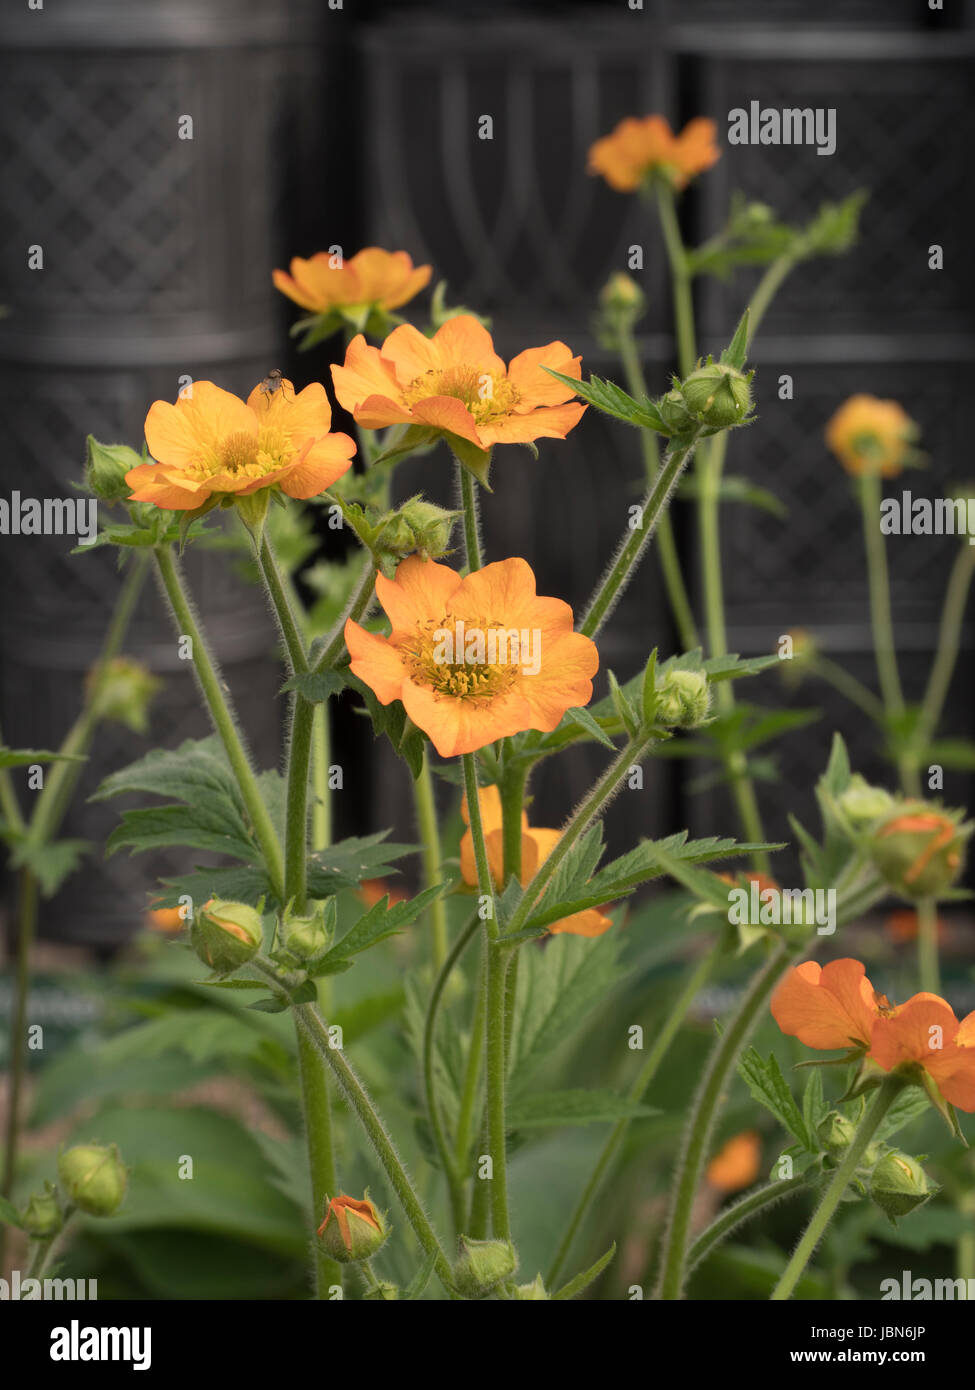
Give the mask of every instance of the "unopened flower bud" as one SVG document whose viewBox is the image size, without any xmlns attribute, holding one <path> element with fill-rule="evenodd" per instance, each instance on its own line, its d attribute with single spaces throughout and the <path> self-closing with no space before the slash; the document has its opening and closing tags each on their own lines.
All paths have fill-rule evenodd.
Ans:
<svg viewBox="0 0 975 1390">
<path fill-rule="evenodd" d="M 838 797 L 838 803 L 843 813 L 854 826 L 860 826 L 876 820 L 890 812 L 896 803 L 890 793 L 883 788 L 872 786 L 859 774 L 853 774 L 848 788 Z"/>
<path fill-rule="evenodd" d="M 92 1216 L 110 1216 L 119 1209 L 125 1197 L 127 1185 L 127 1172 L 116 1145 L 102 1146 L 90 1144 L 72 1147 L 60 1155 L 58 1161 L 58 1174 L 60 1183 L 68 1200 L 82 1211 Z"/>
<path fill-rule="evenodd" d="M 679 389 L 674 388 L 665 394 L 658 403 L 662 420 L 669 430 L 677 434 L 692 430 L 696 422 L 689 413 L 681 393 Z"/>
<path fill-rule="evenodd" d="M 880 1160 L 873 1170 L 870 1180 L 870 1196 L 895 1225 L 897 1217 L 904 1216 L 922 1204 L 939 1189 L 930 1186 L 926 1175 L 916 1159 L 900 1151 L 891 1151 Z"/>
<path fill-rule="evenodd" d="M 681 396 L 691 416 L 702 423 L 717 428 L 724 428 L 738 424 L 748 415 L 752 405 L 750 377 L 725 363 L 709 363 L 693 371 L 680 386 Z"/>
<path fill-rule="evenodd" d="M 707 717 L 711 698 L 709 683 L 706 672 L 676 669 L 667 673 L 657 690 L 655 718 L 659 723 L 670 726 L 689 727 L 699 724 Z"/>
<path fill-rule="evenodd" d="M 55 1190 L 48 1182 L 43 1192 L 32 1194 L 22 1214 L 22 1223 L 26 1232 L 34 1239 L 49 1239 L 60 1231 L 64 1223 L 63 1213 Z"/>
<path fill-rule="evenodd" d="M 389 1233 L 384 1217 L 369 1199 L 367 1194 L 362 1200 L 340 1195 L 326 1201 L 325 1216 L 317 1234 L 323 1250 L 331 1258 L 342 1263 L 354 1263 L 370 1259 L 384 1244 Z"/>
<path fill-rule="evenodd" d="M 545 1287 L 541 1274 L 539 1273 L 532 1282 L 516 1286 L 513 1297 L 517 1300 L 530 1301 L 549 1300 L 550 1296 Z"/>
<path fill-rule="evenodd" d="M 147 732 L 149 704 L 163 683 L 140 662 L 130 657 L 120 656 L 113 659 L 104 667 L 97 665 L 91 669 L 86 680 L 86 689 L 92 702 L 93 711 L 98 718 L 117 721 L 124 724 L 135 732 L 141 734 Z"/>
<path fill-rule="evenodd" d="M 646 303 L 646 297 L 640 286 L 632 277 L 621 271 L 613 273 L 601 291 L 599 297 L 601 306 L 610 313 L 624 316 L 632 322 L 642 314 Z"/>
<path fill-rule="evenodd" d="M 436 558 L 448 552 L 454 523 L 460 512 L 443 508 L 420 498 L 416 498 L 404 504 L 401 514 L 412 532 L 414 549 L 431 558 Z"/>
<path fill-rule="evenodd" d="M 936 897 L 957 881 L 964 865 L 966 843 L 973 826 L 960 824 L 962 812 L 947 812 L 922 801 L 901 803 L 896 812 L 875 828 L 872 839 L 872 854 L 878 869 L 890 886 L 908 898 Z"/>
<path fill-rule="evenodd" d="M 280 925 L 280 938 L 282 947 L 299 961 L 312 961 L 324 955 L 331 945 L 332 932 L 327 920 L 327 902 L 317 900 L 309 904 L 311 911 L 302 915 L 296 915 L 289 904 L 282 913 Z"/>
<path fill-rule="evenodd" d="M 89 434 L 86 443 L 85 481 L 91 492 L 100 500 L 110 504 L 130 496 L 130 489 L 125 481 L 125 475 L 134 468 L 142 464 L 145 460 L 127 445 L 104 445 Z"/>
<path fill-rule="evenodd" d="M 191 943 L 199 958 L 218 974 L 227 974 L 249 961 L 263 945 L 263 927 L 260 914 L 252 907 L 240 902 L 228 902 L 213 898 L 195 913 L 190 930 Z"/>
<path fill-rule="evenodd" d="M 830 1155 L 837 1156 L 843 1153 L 853 1140 L 857 1128 L 852 1122 L 834 1109 L 821 1120 L 817 1128 L 817 1133 L 819 1140 Z"/>
<path fill-rule="evenodd" d="M 517 1256 L 510 1242 L 502 1240 L 476 1240 L 462 1235 L 459 1241 L 459 1255 L 453 1270 L 454 1283 L 459 1291 L 467 1298 L 477 1298 L 486 1294 L 514 1273 L 517 1267 Z"/>
</svg>

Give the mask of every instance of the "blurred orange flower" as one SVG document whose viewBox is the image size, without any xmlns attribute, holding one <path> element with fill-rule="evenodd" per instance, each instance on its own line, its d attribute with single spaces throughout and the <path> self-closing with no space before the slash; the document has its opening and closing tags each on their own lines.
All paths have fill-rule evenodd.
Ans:
<svg viewBox="0 0 975 1390">
<path fill-rule="evenodd" d="M 125 474 L 133 499 L 176 511 L 193 510 L 220 500 L 246 496 L 266 488 L 277 487 L 288 496 L 303 499 L 318 495 L 349 469 L 356 448 L 346 434 L 330 433 L 331 409 L 323 386 L 315 382 L 296 395 L 292 383 L 283 378 L 273 390 L 264 383 L 254 388 L 246 402 L 208 381 L 196 381 L 174 404 L 156 400 L 145 421 L 145 440 L 155 463 L 144 463 Z"/>
<path fill-rule="evenodd" d="M 761 1141 L 757 1131 L 750 1130 L 738 1134 L 729 1139 L 707 1166 L 706 1179 L 711 1186 L 727 1193 L 738 1191 L 751 1186 L 760 1173 Z"/>
<path fill-rule="evenodd" d="M 900 943 L 916 941 L 919 930 L 918 913 L 913 909 L 900 909 L 890 913 L 883 923 L 884 931 L 891 940 Z M 946 935 L 946 924 L 939 916 L 936 925 L 937 940 L 942 941 Z"/>
<path fill-rule="evenodd" d="M 589 703 L 599 657 L 593 641 L 573 631 L 572 609 L 561 600 L 536 595 L 534 574 L 524 559 L 512 558 L 490 564 L 464 578 L 448 567 L 413 554 L 400 564 L 392 581 L 377 573 L 376 593 L 393 627 L 389 637 L 374 635 L 349 618 L 344 629 L 353 672 L 385 706 L 398 698 L 415 725 L 428 734 L 441 757 L 473 752 L 498 739 L 529 729 L 553 731 L 568 708 Z"/>
<path fill-rule="evenodd" d="M 586 406 L 570 400 L 574 392 L 543 371 L 546 366 L 579 379 L 581 360 L 560 340 L 519 353 L 507 366 L 494 350 L 491 335 L 473 315 L 459 315 L 447 320 L 430 339 L 407 323 L 395 328 L 380 348 L 368 345 L 361 333 L 350 342 L 343 365 L 332 366 L 336 397 L 360 425 L 373 430 L 399 423 L 431 428 L 457 436 L 485 452 L 497 443 L 527 443 L 543 437 L 562 438 L 577 424 Z"/>
<path fill-rule="evenodd" d="M 362 902 L 367 908 L 371 908 L 385 896 L 388 895 L 390 907 L 400 902 L 406 901 L 406 895 L 397 889 L 389 886 L 384 879 L 372 879 L 362 880 L 359 885 L 357 895 Z"/>
<path fill-rule="evenodd" d="M 146 920 L 150 930 L 169 935 L 178 933 L 184 928 L 186 924 L 182 908 L 152 908 L 146 914 Z"/>
<path fill-rule="evenodd" d="M 885 1072 L 907 1063 L 922 1068 L 945 1100 L 967 1112 L 975 1112 L 975 1010 L 960 1023 L 951 1008 L 941 997 L 923 991 L 900 1005 L 892 1005 L 874 990 L 860 961 L 842 958 L 821 968 L 816 962 L 806 962 L 790 972 L 776 990 L 771 1002 L 772 1013 L 783 1032 L 796 1037 L 806 1045 L 824 1051 L 859 1046 Z"/>
<path fill-rule="evenodd" d="M 827 424 L 825 435 L 828 446 L 850 474 L 876 473 L 883 477 L 896 476 L 913 453 L 913 444 L 918 434 L 917 427 L 899 404 L 892 400 L 882 400 L 865 393 L 851 397 L 840 407 Z"/>
<path fill-rule="evenodd" d="M 389 252 L 377 247 L 367 247 L 346 261 L 327 252 L 318 252 L 308 259 L 296 257 L 290 261 L 290 274 L 280 269 L 273 270 L 273 281 L 276 287 L 301 307 L 313 313 L 325 313 L 335 310 L 367 311 L 371 307 L 393 310 L 408 302 L 428 284 L 433 270 L 429 265 L 415 267 L 409 254 L 403 251 Z"/>
<path fill-rule="evenodd" d="M 496 887 L 501 888 L 504 880 L 502 810 L 499 788 L 492 785 L 479 788 L 478 798 L 492 881 Z M 562 831 L 529 827 L 527 815 L 522 812 L 522 858 L 520 882 L 526 886 L 551 853 L 561 837 Z M 592 908 L 572 914 L 549 925 L 548 932 L 555 934 L 564 933 L 590 937 L 602 935 L 612 924 L 611 919 L 599 910 Z M 478 880 L 472 833 L 467 829 L 460 842 L 460 861 L 463 881 L 470 886 L 478 887 Z M 469 808 L 465 797 L 461 807 L 464 823 L 469 826 Z"/>
<path fill-rule="evenodd" d="M 634 192 L 651 174 L 658 173 L 680 190 L 695 176 L 713 166 L 720 156 L 716 141 L 717 126 L 713 120 L 701 117 L 692 120 L 675 136 L 667 120 L 658 114 L 643 118 L 626 117 L 616 126 L 612 133 L 596 141 L 589 150 L 588 173 L 602 175 L 610 186 L 621 192 Z"/>
</svg>

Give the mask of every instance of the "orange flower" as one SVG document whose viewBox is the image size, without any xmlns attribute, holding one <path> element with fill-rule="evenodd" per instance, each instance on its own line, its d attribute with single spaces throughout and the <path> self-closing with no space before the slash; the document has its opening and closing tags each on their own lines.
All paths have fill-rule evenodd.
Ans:
<svg viewBox="0 0 975 1390">
<path fill-rule="evenodd" d="M 159 400 L 152 405 L 144 425 L 148 450 L 156 462 L 139 465 L 125 474 L 133 499 L 175 511 L 189 511 L 277 486 L 291 498 L 311 498 L 326 489 L 349 469 L 356 445 L 345 433 L 330 433 L 331 411 L 323 386 L 313 383 L 296 395 L 291 382 L 282 379 L 275 390 L 259 384 L 245 401 L 207 381 L 194 382 L 190 394 L 181 395 L 175 405 Z"/>
<path fill-rule="evenodd" d="M 171 935 L 180 932 L 186 925 L 183 908 L 153 908 L 148 911 L 146 915 L 147 924 L 151 930 L 164 934 Z"/>
<path fill-rule="evenodd" d="M 478 798 L 491 876 L 495 887 L 503 887 L 503 839 L 501 799 L 496 785 L 479 788 Z M 527 815 L 523 812 L 521 817 L 522 839 L 522 858 L 520 882 L 526 886 L 551 853 L 561 837 L 562 831 L 529 827 Z M 612 924 L 611 919 L 597 909 L 587 909 L 558 920 L 547 927 L 552 934 L 565 933 L 589 937 L 601 936 Z M 461 840 L 460 855 L 462 878 L 469 886 L 478 887 L 478 880 L 472 833 L 468 828 Z M 461 809 L 464 823 L 469 826 L 469 810 L 465 796 Z"/>
<path fill-rule="evenodd" d="M 706 1178 L 709 1184 L 723 1192 L 734 1192 L 749 1187 L 756 1179 L 760 1171 L 761 1141 L 757 1131 L 749 1130 L 733 1136 L 711 1160 L 706 1171 Z"/>
<path fill-rule="evenodd" d="M 294 257 L 290 264 L 290 274 L 280 269 L 273 270 L 273 281 L 276 287 L 301 307 L 315 314 L 322 314 L 337 310 L 357 317 L 373 308 L 393 310 L 408 302 L 428 284 L 433 270 L 429 265 L 414 267 L 412 259 L 406 251 L 388 252 L 378 247 L 367 247 L 346 261 L 327 252 L 318 252 L 308 259 Z"/>
<path fill-rule="evenodd" d="M 485 452 L 498 443 L 527 443 L 543 437 L 562 438 L 577 424 L 586 407 L 571 400 L 573 392 L 543 370 L 546 366 L 579 379 L 581 360 L 560 340 L 521 352 L 507 366 L 494 350 L 492 337 L 473 315 L 459 315 L 446 321 L 430 339 L 407 323 L 395 328 L 380 348 L 368 345 L 361 333 L 349 344 L 344 365 L 332 367 L 336 397 L 360 425 L 373 430 L 400 423 L 435 429 L 459 437 Z"/>
<path fill-rule="evenodd" d="M 390 888 L 382 878 L 364 880 L 360 882 L 357 895 L 367 908 L 371 908 L 388 894 L 390 908 L 397 903 L 406 901 L 406 895 L 394 888 Z"/>
<path fill-rule="evenodd" d="M 825 434 L 827 444 L 849 474 L 876 473 L 883 477 L 896 477 L 913 452 L 912 445 L 918 434 L 917 427 L 899 404 L 892 400 L 883 400 L 865 394 L 851 396 L 828 421 Z"/>
<path fill-rule="evenodd" d="M 821 968 L 814 962 L 806 962 L 790 972 L 774 993 L 770 1008 L 781 1030 L 820 1051 L 859 1046 L 885 1072 L 904 1065 L 923 1068 L 945 1100 L 968 1112 L 975 1112 L 975 1011 L 960 1024 L 950 1006 L 937 995 L 924 992 L 914 995 L 902 1005 L 893 1006 L 873 989 L 861 962 L 844 958 Z"/>
<path fill-rule="evenodd" d="M 382 1216 L 368 1198 L 357 1199 L 341 1194 L 327 1201 L 324 1219 L 317 1232 L 328 1254 L 342 1262 L 356 1262 L 370 1258 L 383 1244 L 387 1235 L 386 1226 Z"/>
<path fill-rule="evenodd" d="M 352 673 L 369 686 L 384 706 L 400 699 L 413 723 L 429 735 L 439 754 L 446 757 L 472 752 L 496 740 L 529 729 L 553 731 L 569 708 L 586 704 L 592 696 L 592 678 L 598 668 L 598 654 L 593 641 L 573 631 L 572 611 L 561 599 L 536 596 L 534 574 L 524 559 L 514 558 L 492 563 L 464 578 L 448 567 L 415 555 L 401 562 L 392 581 L 378 573 L 375 591 L 393 627 L 388 638 L 372 634 L 349 618 L 344 629 Z"/>
<path fill-rule="evenodd" d="M 706 118 L 695 118 L 676 136 L 663 116 L 651 115 L 641 119 L 629 117 L 621 121 L 610 134 L 596 141 L 589 150 L 588 173 L 602 175 L 613 188 L 621 192 L 631 192 L 637 189 L 648 176 L 658 172 L 677 189 L 681 189 L 696 175 L 710 168 L 721 156 L 715 141 L 717 129 L 715 122 Z"/>
</svg>

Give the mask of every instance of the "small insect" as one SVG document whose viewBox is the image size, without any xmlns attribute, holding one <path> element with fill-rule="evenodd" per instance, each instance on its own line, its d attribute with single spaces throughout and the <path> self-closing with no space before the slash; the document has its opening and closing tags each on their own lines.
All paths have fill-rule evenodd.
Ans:
<svg viewBox="0 0 975 1390">
<path fill-rule="evenodd" d="M 270 406 L 270 398 L 285 385 L 283 375 L 281 369 L 275 368 L 270 371 L 260 384 L 259 388 L 261 392 L 267 399 Z"/>
<path fill-rule="evenodd" d="M 874 988 L 873 993 L 874 1004 L 881 1016 L 886 1017 L 891 1015 L 896 1012 L 895 1006 L 892 1005 L 886 995 L 880 993 Z"/>
</svg>

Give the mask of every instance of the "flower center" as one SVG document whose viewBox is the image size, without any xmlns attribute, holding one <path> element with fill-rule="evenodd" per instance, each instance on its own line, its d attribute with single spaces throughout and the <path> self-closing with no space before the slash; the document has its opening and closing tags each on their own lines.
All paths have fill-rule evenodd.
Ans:
<svg viewBox="0 0 975 1390">
<path fill-rule="evenodd" d="M 413 380 L 403 391 L 403 403 L 409 406 L 434 396 L 447 396 L 461 400 L 476 422 L 481 423 L 510 413 L 519 400 L 518 392 L 502 373 L 492 373 L 467 366 L 459 365 L 441 369 L 430 369 Z"/>
<path fill-rule="evenodd" d="M 246 432 L 235 432 L 225 437 L 221 442 L 218 449 L 218 467 L 213 471 L 225 471 L 236 473 L 244 469 L 248 469 L 257 462 L 258 450 L 258 442 L 255 436 Z"/>
<path fill-rule="evenodd" d="M 417 627 L 413 636 L 402 645 L 401 654 L 412 679 L 433 689 L 436 694 L 457 699 L 486 701 L 504 695 L 511 689 L 519 669 L 517 661 L 487 658 L 511 655 L 499 638 L 506 630 L 503 624 L 493 621 L 480 624 L 467 622 L 462 648 L 454 640 L 458 628 L 455 619 L 444 616 L 440 620 L 428 619 Z"/>
</svg>

